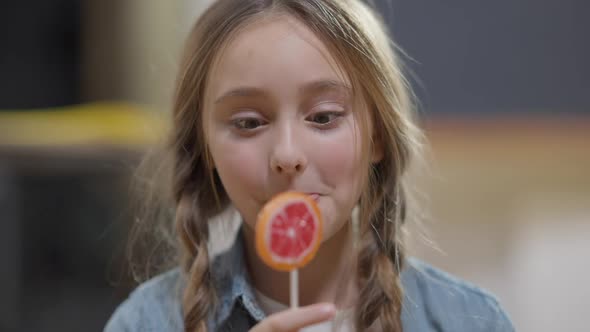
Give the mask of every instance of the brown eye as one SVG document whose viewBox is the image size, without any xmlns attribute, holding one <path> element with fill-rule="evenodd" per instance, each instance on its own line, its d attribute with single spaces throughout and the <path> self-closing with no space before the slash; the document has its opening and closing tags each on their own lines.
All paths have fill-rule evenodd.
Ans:
<svg viewBox="0 0 590 332">
<path fill-rule="evenodd" d="M 326 126 L 331 124 L 337 119 L 342 116 L 342 112 L 319 112 L 312 115 L 308 118 L 308 121 L 312 122 L 315 124 L 322 126 Z"/>
<path fill-rule="evenodd" d="M 263 121 L 259 119 L 255 118 L 240 118 L 232 121 L 232 123 L 236 129 L 241 130 L 253 130 L 263 125 L 264 125 Z"/>
</svg>

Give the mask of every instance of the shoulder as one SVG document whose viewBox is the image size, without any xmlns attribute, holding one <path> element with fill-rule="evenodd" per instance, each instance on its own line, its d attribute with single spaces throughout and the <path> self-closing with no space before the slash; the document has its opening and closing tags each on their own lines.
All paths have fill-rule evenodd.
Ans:
<svg viewBox="0 0 590 332">
<path fill-rule="evenodd" d="M 478 287 L 440 270 L 414 258 L 409 258 L 405 269 L 402 275 L 402 283 L 405 291 L 404 304 L 404 317 L 409 325 L 415 324 L 428 325 L 407 330 L 467 331 L 514 331 L 514 328 L 508 316 L 494 295 Z"/>
<path fill-rule="evenodd" d="M 179 297 L 178 298 L 180 283 L 180 271 L 175 269 L 159 275 L 139 285 L 119 307 L 115 311 L 109 320 L 104 330 L 105 332 L 126 331 L 182 331 L 182 318 Z"/>
</svg>

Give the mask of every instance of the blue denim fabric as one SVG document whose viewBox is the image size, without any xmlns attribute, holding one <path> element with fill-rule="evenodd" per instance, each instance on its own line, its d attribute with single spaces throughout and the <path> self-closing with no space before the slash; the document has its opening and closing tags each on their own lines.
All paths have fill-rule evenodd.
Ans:
<svg viewBox="0 0 590 332">
<path fill-rule="evenodd" d="M 434 268 L 414 258 L 408 258 L 401 276 L 401 283 L 405 293 L 403 302 L 402 319 L 404 332 L 425 332 L 429 331 L 470 332 L 515 331 L 511 321 L 493 296 L 478 288 Z M 140 285 L 116 310 L 105 327 L 104 332 L 127 331 L 184 331 L 180 300 L 183 281 L 179 270 L 175 269 L 158 276 Z M 231 249 L 215 258 L 211 270 L 220 304 L 208 320 L 209 331 L 247 331 L 265 316 L 255 298 L 243 260 L 243 241 L 239 235 Z"/>
</svg>

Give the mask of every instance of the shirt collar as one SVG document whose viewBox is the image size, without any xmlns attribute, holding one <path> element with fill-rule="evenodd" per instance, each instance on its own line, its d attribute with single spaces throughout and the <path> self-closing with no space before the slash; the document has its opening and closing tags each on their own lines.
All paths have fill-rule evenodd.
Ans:
<svg viewBox="0 0 590 332">
<path fill-rule="evenodd" d="M 212 277 L 217 295 L 219 300 L 219 305 L 214 315 L 210 317 L 209 326 L 222 326 L 224 322 L 228 319 L 236 306 L 242 306 L 249 313 L 251 317 L 258 321 L 262 320 L 266 316 L 264 312 L 257 303 L 248 272 L 245 264 L 244 253 L 244 241 L 241 227 L 237 232 L 235 240 L 230 248 L 216 257 L 213 261 L 211 268 Z"/>
</svg>

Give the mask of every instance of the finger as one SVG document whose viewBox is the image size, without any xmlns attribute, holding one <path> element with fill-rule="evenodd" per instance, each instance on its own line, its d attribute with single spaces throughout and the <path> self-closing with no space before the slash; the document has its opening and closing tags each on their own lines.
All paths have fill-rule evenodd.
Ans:
<svg viewBox="0 0 590 332">
<path fill-rule="evenodd" d="M 260 332 L 284 332 L 293 331 L 315 324 L 332 319 L 335 314 L 335 308 L 333 304 L 327 303 L 321 303 L 303 307 L 286 310 L 272 315 L 262 321 L 253 331 Z"/>
</svg>

